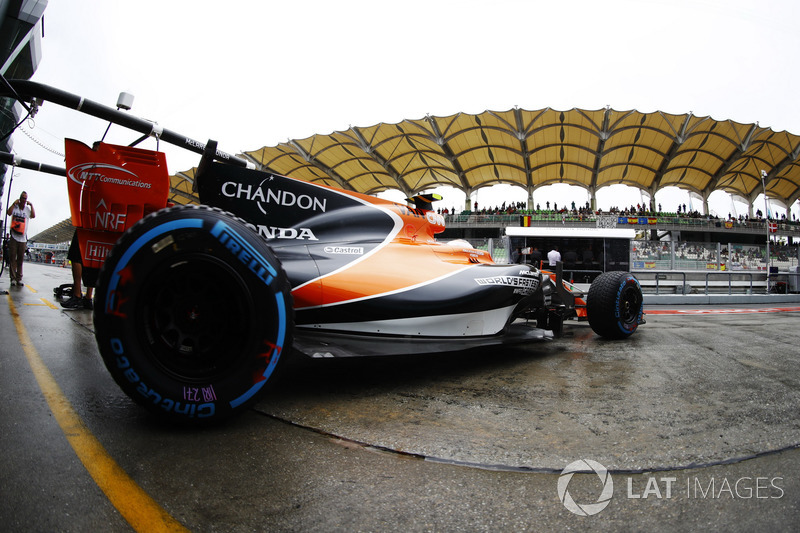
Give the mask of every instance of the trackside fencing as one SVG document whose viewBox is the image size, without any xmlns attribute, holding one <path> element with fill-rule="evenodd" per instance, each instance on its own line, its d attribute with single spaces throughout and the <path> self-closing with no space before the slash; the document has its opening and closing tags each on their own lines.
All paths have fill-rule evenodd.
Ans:
<svg viewBox="0 0 800 533">
<path fill-rule="evenodd" d="M 767 271 L 766 245 L 754 245 L 731 243 L 727 244 L 672 241 L 657 241 L 635 240 L 631 242 L 631 264 L 633 270 L 669 270 L 690 271 L 694 270 L 713 271 Z M 800 246 L 771 244 L 769 266 L 783 272 L 787 272 L 800 263 Z"/>
<path fill-rule="evenodd" d="M 658 295 L 669 294 L 724 294 L 731 295 L 736 294 L 799 293 L 800 277 L 798 270 L 800 263 L 800 249 L 799 245 L 771 244 L 769 265 L 766 259 L 766 245 L 759 245 L 686 242 L 637 240 L 631 242 L 631 265 L 645 292 Z"/>
</svg>

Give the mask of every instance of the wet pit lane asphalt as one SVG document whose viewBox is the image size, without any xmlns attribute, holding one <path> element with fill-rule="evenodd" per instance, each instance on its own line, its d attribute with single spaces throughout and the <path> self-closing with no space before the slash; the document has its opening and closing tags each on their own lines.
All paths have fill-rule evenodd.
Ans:
<svg viewBox="0 0 800 533">
<path fill-rule="evenodd" d="M 120 503 L 105 495 L 102 482 L 89 476 L 54 417 L 22 349 L 10 308 L 15 309 L 40 357 L 81 419 L 111 457 L 176 522 L 193 531 L 357 531 L 431 530 L 510 531 L 568 528 L 673 530 L 699 526 L 743 530 L 768 527 L 790 530 L 800 516 L 799 446 L 800 440 L 800 306 L 781 304 L 782 311 L 768 312 L 723 312 L 707 306 L 704 314 L 648 314 L 648 323 L 627 341 L 603 341 L 585 323 L 569 322 L 563 338 L 499 350 L 486 349 L 432 356 L 297 361 L 254 409 L 228 424 L 207 430 L 177 429 L 156 423 L 117 389 L 102 365 L 92 335 L 91 312 L 61 310 L 55 302 L 51 288 L 70 281 L 68 269 L 26 264 L 26 288 L 11 288 L 10 304 L 0 309 L 3 353 L 0 363 L 0 394 L 3 400 L 0 516 L 5 530 L 126 531 L 132 526 Z M 614 491 L 605 494 L 599 475 L 584 473 L 567 480 L 561 473 L 567 465 L 585 458 L 610 470 Z"/>
</svg>

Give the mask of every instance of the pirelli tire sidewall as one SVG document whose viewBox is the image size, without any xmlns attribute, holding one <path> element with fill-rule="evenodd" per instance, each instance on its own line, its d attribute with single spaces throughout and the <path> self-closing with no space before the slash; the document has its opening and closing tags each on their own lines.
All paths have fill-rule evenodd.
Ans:
<svg viewBox="0 0 800 533">
<path fill-rule="evenodd" d="M 242 221 L 222 211 L 203 206 L 167 208 L 146 217 L 125 233 L 107 257 L 99 277 L 94 315 L 97 344 L 105 365 L 124 392 L 149 411 L 173 421 L 194 424 L 216 422 L 237 414 L 255 402 L 274 378 L 290 350 L 293 321 L 291 288 L 278 260 L 262 238 Z"/>
<path fill-rule="evenodd" d="M 640 284 L 636 278 L 628 272 L 619 271 L 605 272 L 597 277 L 590 287 L 587 300 L 587 315 L 590 326 L 598 335 L 610 339 L 623 339 L 628 337 L 636 331 L 643 315 L 643 298 Z"/>
</svg>

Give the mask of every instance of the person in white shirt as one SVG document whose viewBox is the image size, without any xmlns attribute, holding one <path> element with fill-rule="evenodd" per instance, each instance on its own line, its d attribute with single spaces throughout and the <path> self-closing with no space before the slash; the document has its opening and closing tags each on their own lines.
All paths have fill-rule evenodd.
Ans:
<svg viewBox="0 0 800 533">
<path fill-rule="evenodd" d="M 550 267 L 555 267 L 557 262 L 561 260 L 561 255 L 558 250 L 558 246 L 555 246 L 553 250 L 549 251 L 547 255 L 548 261 Z"/>
<path fill-rule="evenodd" d="M 11 237 L 8 244 L 9 262 L 9 272 L 11 280 L 10 285 L 22 286 L 23 268 L 23 262 L 27 247 L 27 232 L 29 220 L 35 218 L 35 211 L 32 204 L 27 201 L 28 197 L 27 192 L 23 191 L 18 199 L 7 209 L 7 215 L 11 217 L 10 232 Z"/>
</svg>

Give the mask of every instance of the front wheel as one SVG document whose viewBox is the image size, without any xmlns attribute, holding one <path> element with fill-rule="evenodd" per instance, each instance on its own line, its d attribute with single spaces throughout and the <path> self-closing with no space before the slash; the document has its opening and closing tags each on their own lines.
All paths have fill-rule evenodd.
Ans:
<svg viewBox="0 0 800 533">
<path fill-rule="evenodd" d="M 262 238 L 240 220 L 220 211 L 202 206 L 190 206 L 162 210 L 143 219 L 123 235 L 106 259 L 99 279 L 94 316 L 96 337 L 105 365 L 124 392 L 151 412 L 173 421 L 196 424 L 223 420 L 240 412 L 256 401 L 290 349 L 293 318 L 290 286 L 278 260 Z"/>
<path fill-rule="evenodd" d="M 610 339 L 620 339 L 627 338 L 635 332 L 643 316 L 643 297 L 640 285 L 634 276 L 628 272 L 615 271 L 604 273 L 597 277 L 590 287 L 587 300 L 587 315 L 590 326 L 597 334 Z"/>
</svg>

